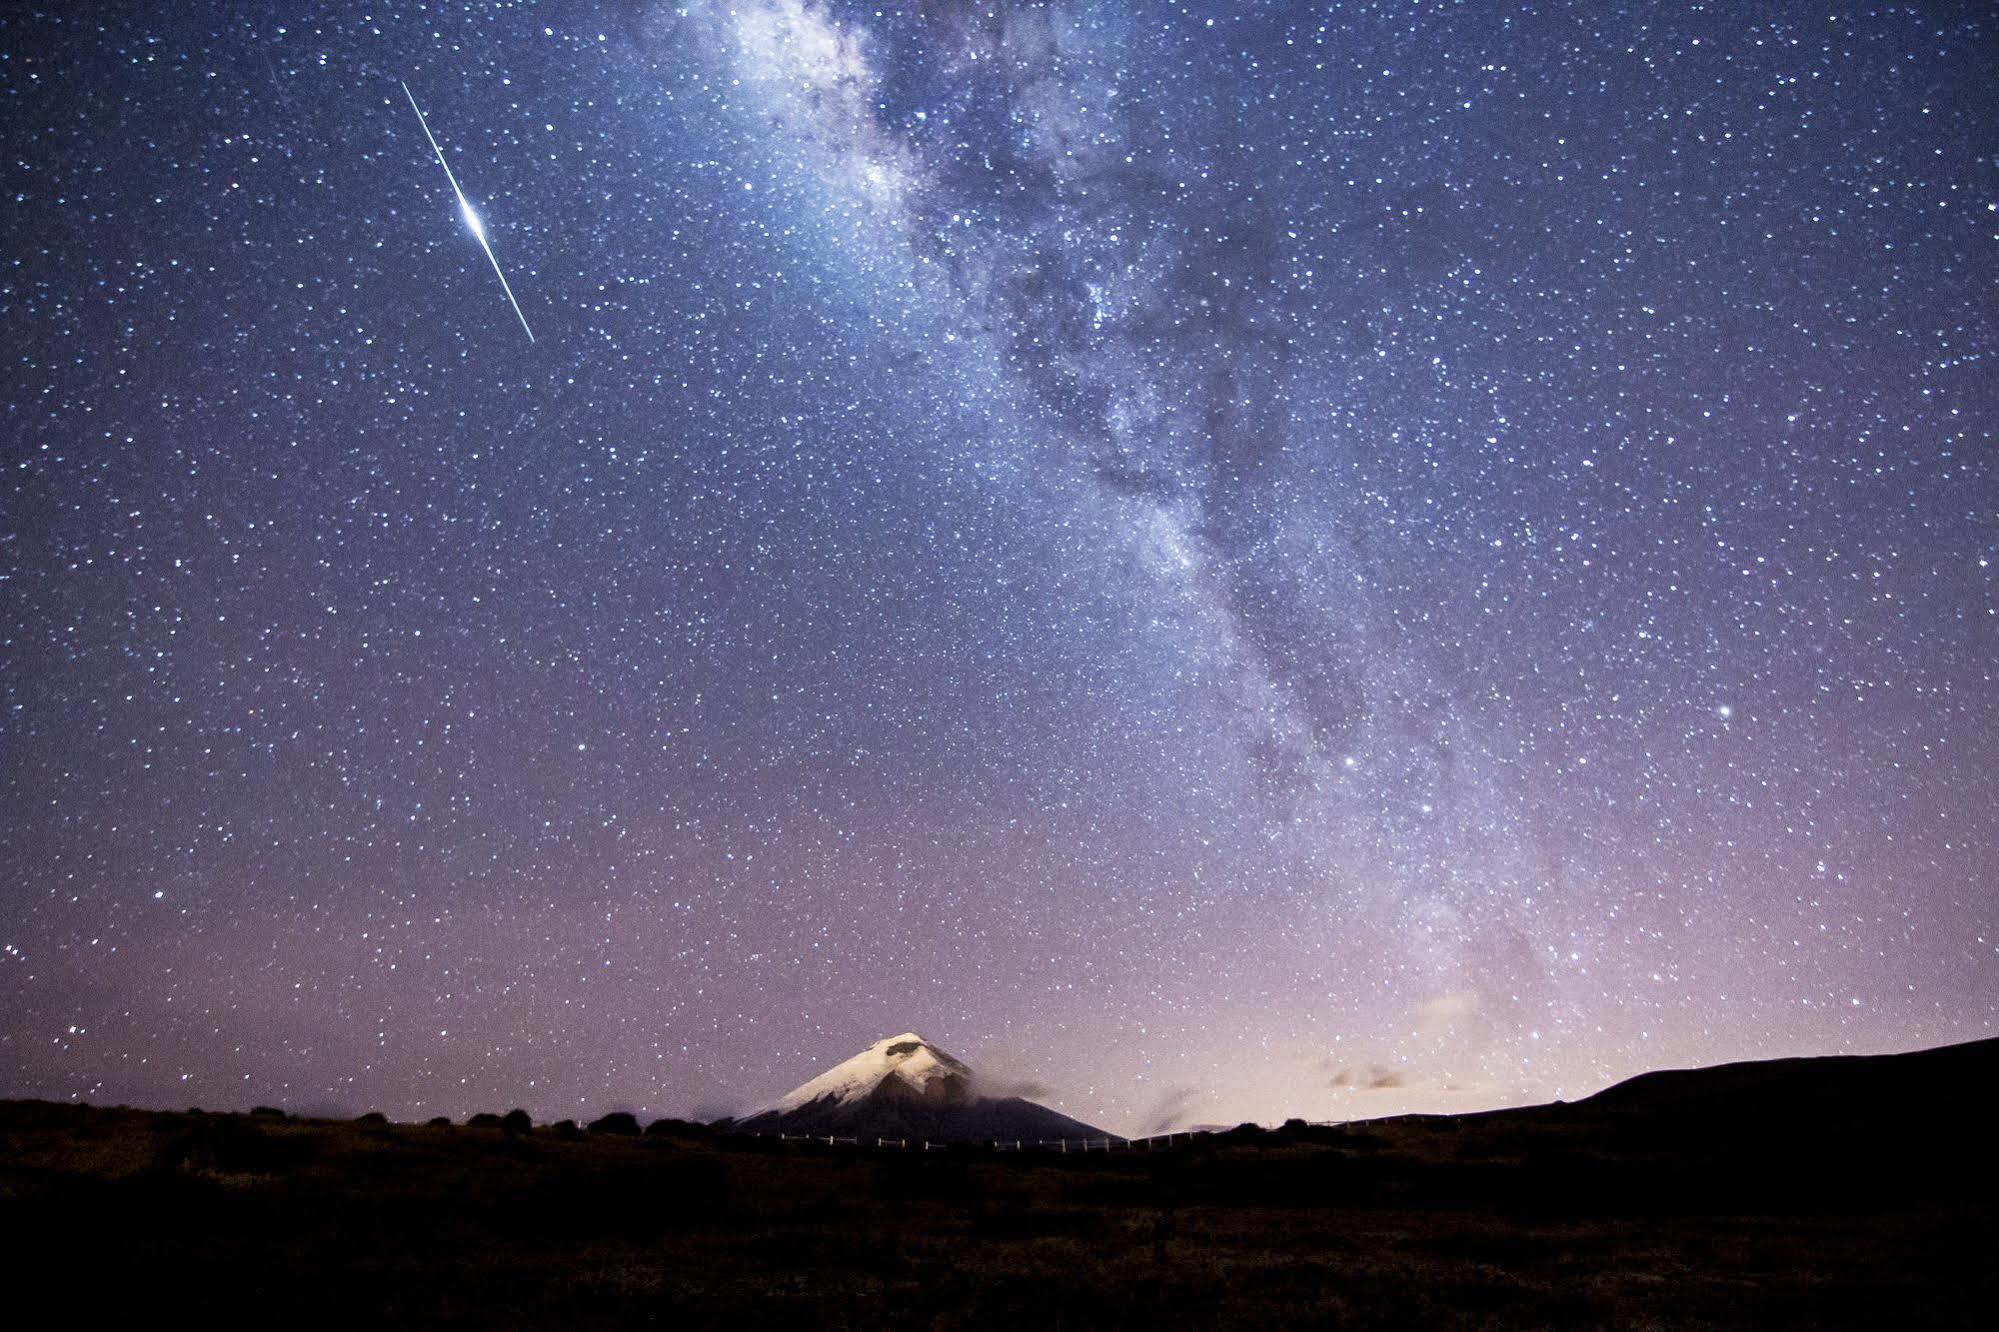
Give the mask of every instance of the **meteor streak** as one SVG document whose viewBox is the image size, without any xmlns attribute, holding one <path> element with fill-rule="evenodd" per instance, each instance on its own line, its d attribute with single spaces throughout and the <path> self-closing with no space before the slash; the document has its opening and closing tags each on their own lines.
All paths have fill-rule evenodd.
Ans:
<svg viewBox="0 0 1999 1332">
<path fill-rule="evenodd" d="M 403 82 L 402 87 L 437 158 L 444 170 L 458 203 L 462 217 L 489 259 L 505 293 L 532 345 L 535 339 L 518 302 L 515 298 L 487 238 L 483 223 L 459 185 L 407 84 Z"/>
</svg>

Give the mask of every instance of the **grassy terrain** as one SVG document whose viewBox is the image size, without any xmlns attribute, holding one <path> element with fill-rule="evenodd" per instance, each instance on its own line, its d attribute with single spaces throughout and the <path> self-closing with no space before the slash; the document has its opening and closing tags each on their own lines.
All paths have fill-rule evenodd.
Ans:
<svg viewBox="0 0 1999 1332">
<path fill-rule="evenodd" d="M 1989 1325 L 1999 1228 L 1984 1177 L 1992 1155 L 1949 1134 L 1889 1142 L 1825 1141 L 1793 1124 L 1729 1136 L 1564 1106 L 1478 1117 L 1213 1136 L 1174 1149 L 1059 1156 L 958 1150 L 925 1154 L 712 1137 L 694 1129 L 638 1137 L 187 1114 L 0 1101 L 0 1206 L 17 1308 L 48 1298 L 86 1326 L 136 1311 L 192 1317 L 197 1325 L 543 1327 L 810 1325 L 814 1327 L 1964 1327 Z"/>
</svg>

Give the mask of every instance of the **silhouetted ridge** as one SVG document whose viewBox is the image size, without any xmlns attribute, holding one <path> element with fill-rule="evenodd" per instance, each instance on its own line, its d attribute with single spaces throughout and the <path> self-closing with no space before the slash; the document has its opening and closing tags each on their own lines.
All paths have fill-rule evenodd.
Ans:
<svg viewBox="0 0 1999 1332">
<path fill-rule="evenodd" d="M 1693 1069 L 1653 1071 L 1630 1078 L 1575 1104 L 1577 1110 L 1732 1122 L 1743 1127 L 1767 1121 L 1811 1121 L 1811 1126 L 1934 1117 L 1950 1120 L 1989 1113 L 1987 1091 L 1999 1078 L 1999 1038 L 1907 1053 L 1863 1056 L 1828 1056 L 1743 1062 Z"/>
</svg>

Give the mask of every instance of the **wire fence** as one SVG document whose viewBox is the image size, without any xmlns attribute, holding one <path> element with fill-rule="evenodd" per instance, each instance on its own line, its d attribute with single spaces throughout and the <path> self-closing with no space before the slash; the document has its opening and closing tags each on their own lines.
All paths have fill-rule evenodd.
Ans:
<svg viewBox="0 0 1999 1332">
<path fill-rule="evenodd" d="M 754 1133 L 756 1138 L 773 1138 L 780 1142 L 821 1145 L 829 1148 L 854 1147 L 872 1150 L 928 1151 L 970 1147 L 998 1152 L 1040 1152 L 1066 1155 L 1072 1153 L 1163 1150 L 1186 1145 L 1198 1138 L 1210 1136 L 1207 1131 L 1170 1133 L 1130 1139 L 1105 1136 L 1084 1138 L 959 1140 L 947 1141 L 925 1139 L 848 1136 L 830 1134 Z"/>
</svg>

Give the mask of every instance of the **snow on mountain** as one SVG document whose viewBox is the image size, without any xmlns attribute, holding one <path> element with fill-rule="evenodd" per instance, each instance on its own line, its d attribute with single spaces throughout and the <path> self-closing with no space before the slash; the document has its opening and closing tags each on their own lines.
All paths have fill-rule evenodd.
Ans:
<svg viewBox="0 0 1999 1332">
<path fill-rule="evenodd" d="M 917 1033 L 908 1032 L 881 1041 L 790 1092 L 768 1109 L 783 1114 L 829 1097 L 837 1104 L 850 1104 L 877 1092 L 888 1078 L 895 1078 L 925 1100 L 947 1103 L 972 1099 L 974 1078 L 968 1066 L 932 1045 Z"/>
<path fill-rule="evenodd" d="M 793 1090 L 767 1108 L 721 1126 L 745 1132 L 872 1135 L 942 1141 L 1014 1138 L 1020 1139 L 1106 1137 L 1104 1131 L 1017 1096 L 990 1094 L 970 1068 L 917 1033 L 908 1032 L 882 1040 Z"/>
</svg>

